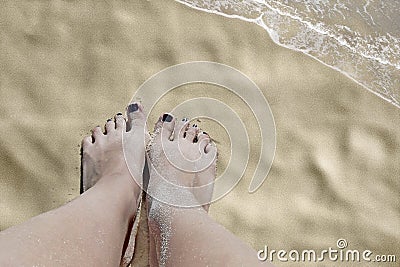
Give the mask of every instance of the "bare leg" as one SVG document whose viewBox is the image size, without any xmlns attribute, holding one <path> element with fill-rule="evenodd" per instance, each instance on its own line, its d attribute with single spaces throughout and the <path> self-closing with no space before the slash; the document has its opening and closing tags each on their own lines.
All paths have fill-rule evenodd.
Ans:
<svg viewBox="0 0 400 267">
<path fill-rule="evenodd" d="M 196 191 L 195 187 L 210 183 L 215 179 L 216 155 L 216 148 L 211 142 L 209 137 L 206 133 L 202 132 L 195 126 L 189 127 L 187 120 L 176 122 L 173 116 L 168 114 L 161 117 L 155 126 L 155 133 L 149 145 L 148 152 L 150 167 L 150 180 L 148 192 L 152 197 L 148 198 L 149 214 L 149 228 L 152 248 L 150 252 L 151 264 L 163 266 L 254 266 L 263 265 L 258 260 L 256 251 L 235 236 L 207 215 L 208 205 L 203 204 L 211 200 L 212 192 L 212 185 Z M 170 159 L 181 159 L 177 154 L 181 154 L 190 162 L 183 164 L 186 171 L 179 168 L 175 161 L 171 164 Z M 184 186 L 177 192 L 164 185 L 162 177 L 173 183 Z M 175 204 L 179 202 L 186 206 L 193 206 L 196 202 L 198 207 L 182 208 L 166 204 L 171 202 Z M 199 168 L 199 164 L 206 161 L 211 162 L 206 169 Z M 187 168 L 201 171 L 196 173 L 188 172 Z M 171 198 L 165 197 L 167 193 Z M 189 165 L 191 160 L 194 165 Z"/>
<path fill-rule="evenodd" d="M 143 138 L 144 117 L 139 109 L 133 121 L 131 117 L 132 129 L 127 133 L 125 119 L 119 113 L 115 118 L 115 123 L 112 119 L 106 123 L 106 134 L 103 134 L 100 127 L 96 127 L 93 131 L 92 137 L 85 138 L 82 143 L 84 160 L 92 160 L 95 173 L 101 177 L 95 185 L 79 197 L 59 208 L 37 216 L 20 225 L 12 227 L 0 233 L 0 266 L 119 266 L 124 242 L 130 222 L 135 215 L 137 197 L 141 189 L 134 181 L 127 167 L 123 153 L 122 138 L 133 144 L 138 140 L 136 146 L 132 146 L 129 152 L 138 154 L 137 172 L 133 175 L 140 175 L 144 164 L 144 151 Z"/>
<path fill-rule="evenodd" d="M 263 263 L 257 260 L 257 252 L 211 218 L 204 210 L 196 209 L 190 209 L 174 208 L 171 213 L 172 223 L 172 233 L 170 241 L 170 250 L 171 256 L 167 262 L 168 266 L 259 266 L 268 266 L 268 263 Z"/>
</svg>

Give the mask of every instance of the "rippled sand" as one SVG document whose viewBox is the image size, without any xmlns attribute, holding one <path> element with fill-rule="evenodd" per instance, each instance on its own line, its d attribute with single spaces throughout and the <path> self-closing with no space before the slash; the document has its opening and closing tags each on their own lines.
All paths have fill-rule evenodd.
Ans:
<svg viewBox="0 0 400 267">
<path fill-rule="evenodd" d="M 106 119 L 123 110 L 138 86 L 154 73 L 174 64 L 196 60 L 208 60 L 227 64 L 244 72 L 261 88 L 270 105 L 275 118 L 277 134 L 277 147 L 275 160 L 267 181 L 255 194 L 247 194 L 247 188 L 257 160 L 259 133 L 247 107 L 238 99 L 209 86 L 189 86 L 177 89 L 163 99 L 151 114 L 152 121 L 170 106 L 195 96 L 210 96 L 223 100 L 247 120 L 252 150 L 251 162 L 243 180 L 229 195 L 211 207 L 211 216 L 258 250 L 267 245 L 272 249 L 312 249 L 319 250 L 335 247 L 337 239 L 346 238 L 350 249 L 369 249 L 376 254 L 396 254 L 400 259 L 400 199 L 400 110 L 365 90 L 340 74 L 301 54 L 276 46 L 262 29 L 255 25 L 193 10 L 172 1 L 155 1 L 54 2 L 4 1 L 0 10 L 1 33 L 0 58 L 1 116 L 2 120 L 0 174 L 0 229 L 4 229 L 71 200 L 79 194 L 80 140 L 93 126 L 104 123 Z M 201 122 L 207 131 L 219 141 L 221 159 L 219 169 L 223 170 L 229 158 L 228 136 L 211 123 Z M 325 265 L 335 266 L 339 264 L 326 262 Z M 136 261 L 143 263 L 145 258 Z"/>
</svg>

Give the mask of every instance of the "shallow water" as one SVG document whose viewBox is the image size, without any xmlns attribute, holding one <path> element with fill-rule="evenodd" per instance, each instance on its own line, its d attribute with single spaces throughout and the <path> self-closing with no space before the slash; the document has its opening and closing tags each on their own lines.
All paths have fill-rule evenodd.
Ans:
<svg viewBox="0 0 400 267">
<path fill-rule="evenodd" d="M 400 108 L 400 16 L 400 1 L 385 1 L 365 0 L 361 1 L 339 0 L 297 0 L 293 1 L 285 0 L 281 1 L 271 0 L 246 0 L 242 1 L 232 0 L 176 0 L 179 2 L 204 11 L 255 23 L 261 26 L 267 31 L 274 42 L 285 47 L 302 52 L 341 72 L 374 93 Z"/>
</svg>

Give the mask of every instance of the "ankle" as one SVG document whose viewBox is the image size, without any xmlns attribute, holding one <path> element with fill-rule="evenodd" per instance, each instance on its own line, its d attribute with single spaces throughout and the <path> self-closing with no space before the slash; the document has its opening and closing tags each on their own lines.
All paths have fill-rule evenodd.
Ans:
<svg viewBox="0 0 400 267">
<path fill-rule="evenodd" d="M 138 202 L 138 198 L 140 194 L 140 189 L 138 185 L 133 181 L 129 181 L 134 178 L 132 178 L 128 175 L 122 176 L 116 174 L 114 175 L 108 176 L 109 179 L 102 178 L 96 183 L 94 187 L 104 191 L 107 197 L 111 201 L 115 201 L 115 203 L 123 213 L 124 217 L 128 217 L 130 218 L 134 216 L 137 208 Z"/>
</svg>

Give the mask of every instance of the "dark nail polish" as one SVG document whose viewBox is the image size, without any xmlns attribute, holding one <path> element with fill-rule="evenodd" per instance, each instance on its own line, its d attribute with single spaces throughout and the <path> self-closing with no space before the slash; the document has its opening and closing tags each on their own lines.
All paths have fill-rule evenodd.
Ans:
<svg viewBox="0 0 400 267">
<path fill-rule="evenodd" d="M 108 121 L 106 122 L 109 122 L 113 120 L 110 118 L 106 120 Z"/>
<path fill-rule="evenodd" d="M 166 113 L 166 114 L 163 115 L 162 121 L 165 122 L 171 122 L 173 118 L 172 116 Z"/>
<path fill-rule="evenodd" d="M 192 128 L 193 127 L 197 127 L 197 124 L 193 124 Z"/>
<path fill-rule="evenodd" d="M 206 135 L 208 135 L 208 133 L 203 131 L 202 133 Z"/>
<path fill-rule="evenodd" d="M 139 108 L 137 103 L 132 103 L 134 104 L 130 104 L 128 107 L 128 111 L 129 113 L 137 111 L 138 109 Z"/>
<path fill-rule="evenodd" d="M 187 122 L 188 120 L 188 118 L 183 118 L 182 120 L 183 122 Z"/>
<path fill-rule="evenodd" d="M 118 116 L 119 114 L 119 116 L 123 114 L 121 113 L 117 113 Z"/>
</svg>

